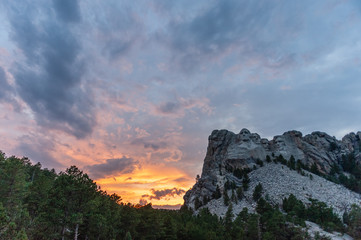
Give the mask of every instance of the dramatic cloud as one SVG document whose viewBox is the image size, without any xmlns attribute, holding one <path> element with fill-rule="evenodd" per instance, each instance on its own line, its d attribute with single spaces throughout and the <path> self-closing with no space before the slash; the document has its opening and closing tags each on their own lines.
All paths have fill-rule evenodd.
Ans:
<svg viewBox="0 0 361 240">
<path fill-rule="evenodd" d="M 139 162 L 131 158 L 122 157 L 124 158 L 111 159 L 107 159 L 105 163 L 98 164 L 87 166 L 86 168 L 89 172 L 90 176 L 96 179 L 113 176 L 116 176 L 122 174 L 132 173 L 135 169 L 139 168 Z"/>
<path fill-rule="evenodd" d="M 298 130 L 306 134 L 316 130 L 324 131 L 339 138 L 347 132 L 361 130 L 360 94 L 361 84 L 361 11 L 359 0 L 299 1 L 241 0 L 183 1 L 151 0 L 127 1 L 24 0 L 20 1 L 2 0 L 0 4 L 0 126 L 0 149 L 9 155 L 27 156 L 47 167 L 55 167 L 58 172 L 74 164 L 90 173 L 106 191 L 119 193 L 125 201 L 138 203 L 144 193 L 150 193 L 146 200 L 157 205 L 174 205 L 182 203 L 182 190 L 191 187 L 197 174 L 201 173 L 203 161 L 207 148 L 207 138 L 213 129 L 227 129 L 237 133 L 244 127 L 265 137 L 271 137 L 292 129 Z"/>
<path fill-rule="evenodd" d="M 171 197 L 175 197 L 176 195 L 180 195 L 185 193 L 185 190 L 181 189 L 174 188 L 172 189 L 167 189 L 159 190 L 151 189 L 152 195 L 144 195 L 141 197 L 148 198 L 151 200 L 154 199 L 160 200 L 162 198 Z"/>
<path fill-rule="evenodd" d="M 81 47 L 80 43 L 70 29 L 61 25 L 51 13 L 46 11 L 49 9 L 36 7 L 33 11 L 25 12 L 31 7 L 30 4 L 23 8 L 17 6 L 13 6 L 16 10 L 9 9 L 8 13 L 11 25 L 11 37 L 25 57 L 25 61 L 16 62 L 15 67 L 12 71 L 15 79 L 19 95 L 29 106 L 36 115 L 38 123 L 49 127 L 62 130 L 74 135 L 78 138 L 83 138 L 91 133 L 95 124 L 95 120 L 92 110 L 91 92 L 84 83 L 83 76 L 86 69 L 86 65 L 81 56 Z"/>
</svg>

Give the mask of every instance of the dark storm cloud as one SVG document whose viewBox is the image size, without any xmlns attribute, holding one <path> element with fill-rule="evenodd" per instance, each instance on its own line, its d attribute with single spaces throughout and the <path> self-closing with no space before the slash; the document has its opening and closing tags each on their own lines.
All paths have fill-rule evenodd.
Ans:
<svg viewBox="0 0 361 240">
<path fill-rule="evenodd" d="M 38 123 L 45 126 L 62 130 L 79 138 L 83 138 L 91 133 L 95 123 L 92 106 L 91 93 L 88 89 L 83 79 L 86 69 L 86 65 L 81 54 L 81 45 L 69 27 L 63 25 L 55 19 L 49 8 L 43 8 L 27 12 L 25 8 L 17 9 L 8 13 L 12 29 L 11 36 L 14 41 L 26 57 L 26 62 L 16 62 L 13 72 L 19 95 L 30 107 L 35 112 Z M 46 15 L 47 19 L 43 20 L 43 15 Z"/>
<path fill-rule="evenodd" d="M 139 161 L 138 161 L 131 158 L 122 157 L 124 158 L 108 159 L 107 159 L 105 163 L 92 165 L 88 166 L 87 168 L 91 176 L 97 179 L 105 177 L 112 176 L 120 174 L 132 173 L 133 171 L 139 167 Z"/>
<path fill-rule="evenodd" d="M 54 8 L 56 11 L 57 16 L 61 19 L 66 22 L 78 22 L 81 18 L 80 14 L 80 10 L 79 5 L 77 0 L 53 0 L 54 6 Z"/>
<path fill-rule="evenodd" d="M 152 195 L 142 195 L 143 198 L 149 198 L 149 200 L 155 199 L 160 200 L 161 198 L 168 197 L 175 197 L 176 195 L 180 195 L 185 193 L 185 190 L 181 189 L 178 189 L 174 187 L 173 189 L 167 189 L 159 190 L 151 189 Z"/>
<path fill-rule="evenodd" d="M 154 150 L 155 151 L 160 150 L 158 149 L 163 149 L 167 147 L 167 144 L 164 142 L 146 141 L 147 140 L 140 138 L 136 138 L 138 139 L 134 139 L 131 143 L 133 145 L 143 145 L 144 148 L 150 148 Z"/>
</svg>

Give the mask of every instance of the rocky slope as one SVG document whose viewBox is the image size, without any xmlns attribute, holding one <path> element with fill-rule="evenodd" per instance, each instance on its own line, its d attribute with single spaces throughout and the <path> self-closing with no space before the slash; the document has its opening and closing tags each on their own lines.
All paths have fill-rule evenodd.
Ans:
<svg viewBox="0 0 361 240">
<path fill-rule="evenodd" d="M 223 217 L 228 207 L 224 205 L 224 189 L 227 184 L 233 183 L 233 190 L 227 187 L 227 195 L 231 197 L 236 189 L 242 186 L 242 177 L 237 177 L 235 173 L 247 169 L 252 169 L 248 174 L 250 180 L 249 189 L 243 193 L 244 197 L 240 200 L 236 200 L 233 205 L 235 215 L 244 207 L 254 210 L 256 204 L 251 197 L 254 189 L 259 182 L 264 187 L 263 196 L 271 202 L 281 204 L 283 198 L 292 194 L 305 203 L 309 202 L 310 197 L 326 203 L 333 208 L 340 217 L 353 203 L 361 204 L 361 195 L 356 193 L 305 170 L 297 171 L 272 161 L 280 156 L 289 162 L 291 158 L 300 165 L 318 172 L 327 176 L 336 167 L 342 170 L 343 155 L 354 154 L 356 163 L 361 164 L 360 144 L 361 132 L 351 133 L 345 136 L 341 141 L 322 132 L 314 132 L 303 137 L 301 132 L 295 131 L 290 131 L 275 137 L 270 141 L 261 137 L 256 133 L 251 133 L 246 129 L 242 129 L 239 134 L 224 130 L 214 130 L 209 137 L 209 142 L 201 176 L 195 185 L 184 195 L 185 205 L 195 210 L 206 206 L 211 212 Z M 215 198 L 217 191 L 222 195 Z"/>
</svg>

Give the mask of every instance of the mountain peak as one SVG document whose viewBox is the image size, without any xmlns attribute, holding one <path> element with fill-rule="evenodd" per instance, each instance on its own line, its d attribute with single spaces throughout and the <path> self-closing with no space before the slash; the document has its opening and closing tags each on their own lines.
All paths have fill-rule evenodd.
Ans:
<svg viewBox="0 0 361 240">
<path fill-rule="evenodd" d="M 304 136 L 300 131 L 292 130 L 276 136 L 271 140 L 265 138 L 244 128 L 237 134 L 224 129 L 220 130 L 214 130 L 209 137 L 207 151 L 204 161 L 201 177 L 193 187 L 184 195 L 185 205 L 195 210 L 206 207 L 213 213 L 223 217 L 227 209 L 224 198 L 234 199 L 233 208 L 236 213 L 246 207 L 253 212 L 256 204 L 251 195 L 257 184 L 261 183 L 264 187 L 263 195 L 275 204 L 282 204 L 282 199 L 292 194 L 307 204 L 310 199 L 315 199 L 326 203 L 334 209 L 336 213 L 340 216 L 355 203 L 361 204 L 361 195 L 340 185 L 321 177 L 331 176 L 333 169 L 340 169 L 341 174 L 350 175 L 342 169 L 345 156 L 352 155 L 356 164 L 360 164 L 361 160 L 360 147 L 361 132 L 347 134 L 341 141 L 323 132 L 317 131 Z M 243 187 L 246 174 L 249 179 L 248 190 L 243 189 L 243 197 L 239 196 L 239 200 L 233 195 L 237 195 L 236 190 Z"/>
</svg>

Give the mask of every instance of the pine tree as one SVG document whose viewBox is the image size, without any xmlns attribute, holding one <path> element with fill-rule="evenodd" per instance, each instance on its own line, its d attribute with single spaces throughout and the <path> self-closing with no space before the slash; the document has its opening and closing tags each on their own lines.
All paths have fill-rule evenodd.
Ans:
<svg viewBox="0 0 361 240">
<path fill-rule="evenodd" d="M 232 221 L 234 216 L 233 211 L 233 207 L 232 203 L 230 203 L 227 210 L 224 220 L 224 222 L 226 233 L 230 233 L 230 232 L 232 228 L 232 223 L 233 223 Z"/>
<path fill-rule="evenodd" d="M 222 196 L 219 186 L 217 184 L 216 190 L 213 194 L 213 198 L 218 199 Z"/>
<path fill-rule="evenodd" d="M 243 198 L 243 192 L 242 187 L 238 187 L 240 188 L 237 188 L 236 192 L 238 200 L 242 200 Z"/>
<path fill-rule="evenodd" d="M 243 178 L 242 181 L 243 190 L 246 191 L 248 190 L 249 186 L 250 180 L 247 173 L 245 173 Z"/>
<path fill-rule="evenodd" d="M 237 204 L 238 203 L 236 195 L 234 189 L 232 189 L 231 200 L 233 202 Z"/>
<path fill-rule="evenodd" d="M 254 201 L 258 201 L 258 200 L 262 195 L 263 188 L 261 183 L 257 183 L 259 184 L 255 187 L 253 194 L 253 197 Z"/>
<path fill-rule="evenodd" d="M 226 189 L 225 188 L 223 193 L 224 197 L 224 203 L 226 207 L 227 205 L 228 207 L 229 203 L 230 200 Z"/>
<path fill-rule="evenodd" d="M 129 231 L 128 230 L 124 239 L 125 240 L 132 240 L 132 239 L 131 235 Z"/>
</svg>

